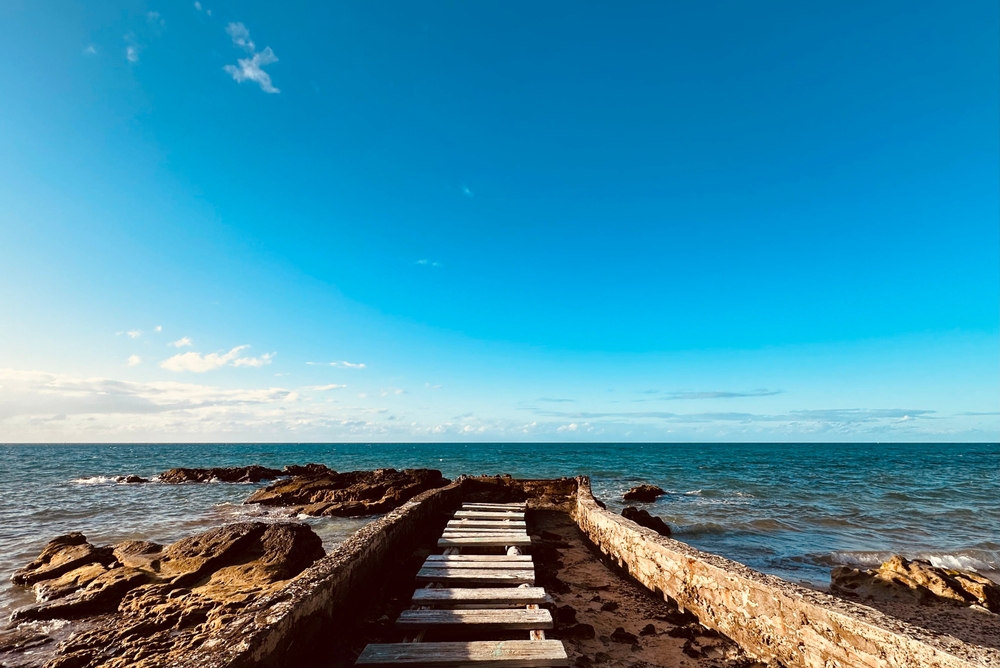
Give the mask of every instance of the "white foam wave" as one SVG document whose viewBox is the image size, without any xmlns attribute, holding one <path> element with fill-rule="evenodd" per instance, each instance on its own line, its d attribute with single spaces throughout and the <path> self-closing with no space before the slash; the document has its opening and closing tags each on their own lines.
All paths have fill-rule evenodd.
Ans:
<svg viewBox="0 0 1000 668">
<path fill-rule="evenodd" d="M 933 553 L 922 552 L 920 553 L 903 553 L 904 557 L 910 559 L 923 559 L 929 561 L 933 567 L 961 570 L 969 570 L 979 572 L 988 572 L 1000 570 L 1000 563 L 964 554 Z M 894 556 L 894 552 L 884 551 L 876 552 L 833 552 L 830 556 L 834 563 L 850 566 L 865 568 L 877 567 Z"/>
<path fill-rule="evenodd" d="M 73 479 L 69 482 L 76 484 L 94 485 L 101 484 L 117 484 L 116 477 L 106 476 L 93 476 L 87 477 Z"/>
</svg>

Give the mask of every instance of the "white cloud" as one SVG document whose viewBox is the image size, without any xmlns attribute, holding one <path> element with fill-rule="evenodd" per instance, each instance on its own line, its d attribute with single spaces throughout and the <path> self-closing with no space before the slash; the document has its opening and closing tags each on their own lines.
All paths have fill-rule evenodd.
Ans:
<svg viewBox="0 0 1000 668">
<path fill-rule="evenodd" d="M 441 263 L 427 259 L 421 259 L 416 261 L 417 265 L 437 267 L 441 267 L 442 265 Z"/>
<path fill-rule="evenodd" d="M 575 423 L 570 423 L 572 424 L 564 425 L 558 427 L 557 431 L 561 432 L 568 431 L 575 431 L 578 429 L 578 425 Z"/>
<path fill-rule="evenodd" d="M 158 12 L 154 11 L 148 11 L 146 15 L 148 23 L 159 24 L 161 27 L 165 27 L 165 21 Z"/>
<path fill-rule="evenodd" d="M 92 44 L 86 47 L 82 52 L 86 55 L 96 55 L 97 51 L 94 45 Z"/>
<path fill-rule="evenodd" d="M 475 196 L 473 192 L 468 186 L 464 185 L 462 187 L 462 191 L 464 195 L 471 198 Z"/>
<path fill-rule="evenodd" d="M 131 367 L 131 366 L 135 366 L 141 364 L 141 358 L 136 355 L 131 355 L 127 361 L 127 365 Z"/>
<path fill-rule="evenodd" d="M 203 10 L 201 3 L 196 0 L 194 3 L 195 10 L 202 11 L 202 8 Z"/>
<path fill-rule="evenodd" d="M 226 353 L 211 353 L 206 355 L 196 352 L 181 353 L 167 359 L 160 364 L 161 368 L 176 372 L 190 371 L 196 373 L 202 373 L 226 366 L 259 368 L 270 363 L 276 353 L 267 353 L 257 357 L 240 357 L 240 353 L 250 346 L 243 345 L 235 347 Z"/>
<path fill-rule="evenodd" d="M 154 329 L 155 332 L 162 332 L 162 327 L 161 325 L 157 325 Z"/>
<path fill-rule="evenodd" d="M 330 390 L 346 388 L 348 386 L 344 384 L 327 384 L 329 385 L 315 386 L 309 386 L 304 388 L 305 390 L 318 391 L 330 391 Z"/>
<path fill-rule="evenodd" d="M 258 368 L 263 366 L 269 364 L 276 353 L 265 353 L 258 357 L 247 357 L 234 359 L 232 365 L 235 367 L 247 367 Z"/>
<path fill-rule="evenodd" d="M 185 336 L 175 341 L 169 343 L 166 345 L 178 348 L 183 347 L 189 346 L 193 345 L 193 341 L 188 337 Z"/>
<path fill-rule="evenodd" d="M 273 85 L 269 74 L 262 69 L 266 65 L 272 64 L 278 61 L 277 57 L 269 46 L 257 53 L 255 43 L 250 39 L 249 31 L 243 23 L 229 23 L 225 30 L 230 36 L 234 45 L 247 51 L 252 57 L 238 59 L 238 65 L 225 65 L 223 69 L 233 77 L 236 82 L 252 81 L 258 84 L 265 93 L 277 93 L 281 91 Z"/>
<path fill-rule="evenodd" d="M 127 336 L 128 336 L 133 339 L 140 337 L 142 333 L 141 330 L 132 330 L 126 332 Z"/>
<path fill-rule="evenodd" d="M 137 46 L 133 45 L 126 46 L 126 58 L 130 63 L 134 63 L 138 62 L 139 58 L 139 50 Z"/>
<path fill-rule="evenodd" d="M 225 30 L 231 37 L 234 45 L 243 48 L 253 54 L 256 50 L 254 42 L 250 39 L 249 31 L 243 23 L 239 22 L 232 22 L 227 25 Z"/>
<path fill-rule="evenodd" d="M 332 362 L 306 362 L 307 365 L 327 365 L 340 368 L 362 369 L 366 368 L 366 364 L 362 363 L 353 363 L 345 361 L 334 361 Z"/>
</svg>

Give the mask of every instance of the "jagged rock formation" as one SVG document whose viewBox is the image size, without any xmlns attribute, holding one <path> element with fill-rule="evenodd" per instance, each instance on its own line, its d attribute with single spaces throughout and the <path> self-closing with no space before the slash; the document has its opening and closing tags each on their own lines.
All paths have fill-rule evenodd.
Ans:
<svg viewBox="0 0 1000 668">
<path fill-rule="evenodd" d="M 51 540 L 36 560 L 14 574 L 15 583 L 33 585 L 38 603 L 16 610 L 10 619 L 15 623 L 53 619 L 71 619 L 74 633 L 47 654 L 46 668 L 95 668 L 99 666 L 169 666 L 173 658 L 203 644 L 259 598 L 275 592 L 325 554 L 319 537 L 306 524 L 249 522 L 215 528 L 164 547 L 146 541 L 128 541 L 112 547 L 94 547 L 79 532 Z M 15 626 L 0 633 L 0 665 L 7 663 L 3 653 L 28 651 L 52 641 L 36 629 Z"/>
<path fill-rule="evenodd" d="M 278 481 L 252 494 L 245 502 L 276 506 L 292 506 L 295 512 L 316 516 L 359 516 L 388 512 L 422 492 L 447 485 L 449 481 L 438 470 L 424 469 L 358 471 L 339 473 L 323 467 L 323 471 Z"/>
<path fill-rule="evenodd" d="M 216 481 L 233 483 L 242 482 L 254 483 L 273 479 L 288 474 L 280 470 L 257 465 L 237 467 L 205 468 L 173 468 L 159 475 L 159 481 L 167 483 L 206 482 Z"/>
<path fill-rule="evenodd" d="M 630 506 L 622 510 L 622 516 L 642 526 L 653 530 L 663 536 L 671 537 L 671 530 L 668 524 L 658 516 L 654 516 L 645 510 Z"/>
<path fill-rule="evenodd" d="M 995 613 L 1000 613 L 1000 586 L 987 578 L 970 571 L 934 567 L 926 560 L 908 560 L 898 555 L 885 562 L 877 569 L 863 571 L 849 567 L 836 567 L 831 574 L 831 591 L 873 600 L 900 598 L 910 598 L 922 603 L 946 603 L 965 606 L 976 605 Z"/>
<path fill-rule="evenodd" d="M 623 499 L 627 501 L 652 502 L 662 495 L 666 493 L 663 489 L 657 486 L 647 484 L 643 484 L 632 488 L 623 495 Z"/>
</svg>

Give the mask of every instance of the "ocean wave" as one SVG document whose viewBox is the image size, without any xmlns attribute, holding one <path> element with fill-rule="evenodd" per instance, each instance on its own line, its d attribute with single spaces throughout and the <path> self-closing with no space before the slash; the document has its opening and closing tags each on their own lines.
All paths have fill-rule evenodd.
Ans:
<svg viewBox="0 0 1000 668">
<path fill-rule="evenodd" d="M 93 476 L 89 477 L 78 478 L 70 480 L 70 483 L 76 484 L 91 485 L 114 484 L 118 484 L 117 481 L 116 476 Z"/>
<path fill-rule="evenodd" d="M 989 555 L 978 552 L 974 554 L 962 553 L 950 553 L 928 552 L 920 552 L 902 553 L 903 557 L 909 559 L 922 559 L 930 562 L 933 567 L 961 570 L 969 570 L 977 572 L 991 572 L 1000 571 L 1000 555 Z M 818 555 L 816 561 L 833 566 L 843 565 L 864 568 L 876 568 L 896 554 L 890 551 L 855 551 L 832 552 L 824 558 L 824 555 Z"/>
</svg>

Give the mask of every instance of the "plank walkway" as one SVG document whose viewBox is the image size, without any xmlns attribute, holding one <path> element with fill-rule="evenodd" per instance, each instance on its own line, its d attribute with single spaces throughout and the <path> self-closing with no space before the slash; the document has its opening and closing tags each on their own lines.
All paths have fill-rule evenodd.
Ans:
<svg viewBox="0 0 1000 668">
<path fill-rule="evenodd" d="M 521 554 L 520 549 L 531 545 L 524 517 L 526 503 L 511 504 L 466 503 L 449 522 L 436 545 L 445 552 L 428 556 L 416 575 L 416 583 L 426 586 L 413 592 L 411 609 L 402 612 L 396 622 L 397 629 L 406 632 L 408 643 L 370 643 L 357 659 L 356 665 L 371 668 L 523 668 L 568 666 L 567 654 L 561 641 L 545 640 L 544 631 L 553 627 L 552 614 L 538 605 L 549 600 L 544 589 L 534 586 L 534 567 L 531 555 Z M 528 631 L 528 640 L 422 642 L 425 633 L 466 637 L 480 633 L 507 633 Z M 503 549 L 504 554 L 481 554 L 495 549 Z M 477 554 L 461 553 L 462 548 L 473 549 Z"/>
</svg>

